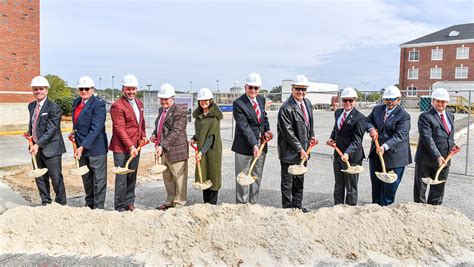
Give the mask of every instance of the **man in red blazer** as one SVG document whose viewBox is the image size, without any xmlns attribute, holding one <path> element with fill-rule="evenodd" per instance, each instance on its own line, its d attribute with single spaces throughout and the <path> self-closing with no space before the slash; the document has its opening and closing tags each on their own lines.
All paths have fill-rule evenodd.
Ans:
<svg viewBox="0 0 474 267">
<path fill-rule="evenodd" d="M 109 149 L 114 155 L 114 165 L 123 167 L 132 154 L 136 156 L 130 163 L 129 168 L 137 171 L 122 175 L 117 174 L 115 181 L 115 200 L 114 204 L 115 210 L 120 212 L 128 210 L 133 211 L 134 209 L 136 180 L 140 154 L 137 150 L 138 144 L 146 139 L 145 125 L 143 109 L 143 104 L 140 100 L 136 98 L 138 85 L 138 80 L 134 75 L 128 74 L 122 78 L 122 88 L 123 96 L 112 105 L 110 111 L 113 124 L 113 133 Z"/>
</svg>

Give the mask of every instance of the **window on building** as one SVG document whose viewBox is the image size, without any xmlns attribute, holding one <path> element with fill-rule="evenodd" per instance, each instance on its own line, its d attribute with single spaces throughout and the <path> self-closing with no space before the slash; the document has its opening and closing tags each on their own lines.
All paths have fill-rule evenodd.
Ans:
<svg viewBox="0 0 474 267">
<path fill-rule="evenodd" d="M 464 45 L 461 46 L 463 47 L 459 47 L 457 48 L 456 59 L 468 59 L 469 57 L 469 47 L 464 47 Z"/>
<path fill-rule="evenodd" d="M 411 85 L 412 86 L 407 87 L 407 97 L 416 97 L 417 95 L 417 88 L 415 86 Z"/>
<path fill-rule="evenodd" d="M 438 46 L 436 49 L 432 49 L 432 58 L 430 59 L 435 60 L 442 60 L 443 56 L 443 49 L 439 49 Z"/>
<path fill-rule="evenodd" d="M 436 65 L 435 68 L 431 68 L 430 71 L 430 79 L 442 79 L 442 68 L 438 68 Z"/>
<path fill-rule="evenodd" d="M 468 67 L 464 67 L 461 63 L 461 65 L 460 67 L 456 67 L 455 72 L 455 78 L 458 79 L 467 79 L 468 75 Z"/>
<path fill-rule="evenodd" d="M 418 79 L 418 69 L 413 67 L 410 69 L 408 69 L 408 79 Z"/>
<path fill-rule="evenodd" d="M 419 51 L 417 50 L 412 50 L 414 51 L 410 51 L 409 54 L 409 61 L 419 61 Z"/>
</svg>

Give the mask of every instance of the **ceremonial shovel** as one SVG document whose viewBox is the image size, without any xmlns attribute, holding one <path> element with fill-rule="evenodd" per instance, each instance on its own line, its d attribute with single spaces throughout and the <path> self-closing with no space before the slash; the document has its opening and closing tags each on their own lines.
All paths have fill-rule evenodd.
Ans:
<svg viewBox="0 0 474 267">
<path fill-rule="evenodd" d="M 48 170 L 47 168 L 43 168 L 39 169 L 37 165 L 36 156 L 31 153 L 30 152 L 33 163 L 33 167 L 34 169 L 27 172 L 26 173 L 28 177 L 35 178 L 40 177 L 45 174 L 46 174 Z M 27 135 L 29 134 L 25 133 L 22 135 L 28 140 L 30 149 L 33 145 L 33 141 L 32 138 L 34 137 Z"/>
<path fill-rule="evenodd" d="M 163 172 L 167 169 L 167 166 L 163 165 L 162 164 L 161 159 L 161 155 L 159 158 L 156 152 L 155 153 L 155 165 L 153 167 L 149 168 L 149 173 L 153 175 L 154 174 L 159 174 Z"/>
<path fill-rule="evenodd" d="M 381 164 L 382 168 L 382 173 L 378 172 L 375 172 L 376 176 L 382 181 L 386 183 L 394 183 L 398 178 L 397 174 L 395 172 L 391 171 L 387 173 L 386 171 L 385 164 L 383 157 L 384 156 L 380 153 L 377 153 L 380 159 Z M 378 135 L 374 140 L 376 147 L 376 149 L 379 149 L 380 147 L 378 140 Z"/>
<path fill-rule="evenodd" d="M 430 177 L 428 177 L 422 178 L 422 180 L 425 184 L 432 185 L 440 184 L 445 182 L 447 180 L 438 180 L 439 175 L 442 170 L 447 166 L 445 165 L 447 164 L 442 164 L 438 169 L 435 175 L 435 178 L 433 179 Z M 458 146 L 455 146 L 450 152 L 446 158 L 446 163 L 450 160 L 452 156 L 453 156 L 460 151 L 458 150 L 460 150 Z"/>
<path fill-rule="evenodd" d="M 134 170 L 128 169 L 128 167 L 130 163 L 136 156 L 137 155 L 131 155 L 127 161 L 124 167 L 118 167 L 120 166 L 114 167 L 112 168 L 112 172 L 115 174 L 126 174 L 136 171 Z M 146 141 L 140 143 L 140 144 L 137 149 L 137 154 L 138 154 L 143 146 L 149 143 L 149 141 L 147 138 Z"/>
<path fill-rule="evenodd" d="M 307 159 L 306 157 L 302 159 L 300 164 L 297 165 L 293 165 L 289 166 L 288 171 L 290 174 L 295 175 L 301 175 L 305 174 L 308 170 L 306 166 L 304 166 L 304 164 Z M 310 152 L 315 145 L 310 145 L 307 150 L 306 153 L 308 156 Z"/>
<path fill-rule="evenodd" d="M 354 166 L 351 166 L 348 159 L 345 162 L 348 168 L 340 171 L 345 172 L 351 174 L 355 174 L 360 173 L 364 171 L 364 169 L 363 167 L 358 165 Z M 343 157 L 343 154 L 341 150 L 337 147 L 335 143 L 332 146 L 341 157 Z"/>
<path fill-rule="evenodd" d="M 241 185 L 244 186 L 252 184 L 257 178 L 256 176 L 252 176 L 251 173 L 253 169 L 258 158 L 256 157 L 254 157 L 254 158 L 249 169 L 248 174 L 244 173 L 243 171 L 238 174 L 236 180 L 237 178 L 237 182 Z M 259 150 L 259 154 L 261 154 L 264 148 L 264 147 L 268 140 L 266 139 L 264 139 L 264 140 L 260 146 Z"/>
<path fill-rule="evenodd" d="M 192 183 L 193 188 L 197 190 L 205 190 L 211 187 L 212 186 L 212 182 L 209 180 L 208 180 L 203 183 L 202 178 L 202 172 L 200 162 L 200 160 L 197 156 L 196 158 L 196 166 L 198 173 L 199 182 L 196 182 Z M 199 153 L 198 147 L 194 145 L 190 145 L 195 151 L 195 152 L 196 157 Z"/>
<path fill-rule="evenodd" d="M 73 175 L 80 176 L 87 174 L 89 171 L 88 167 L 86 165 L 82 166 L 79 166 L 79 160 L 76 156 L 76 152 L 77 148 L 76 142 L 70 139 L 70 140 L 72 143 L 74 155 L 74 157 L 77 169 L 71 169 L 69 172 L 69 174 Z"/>
</svg>

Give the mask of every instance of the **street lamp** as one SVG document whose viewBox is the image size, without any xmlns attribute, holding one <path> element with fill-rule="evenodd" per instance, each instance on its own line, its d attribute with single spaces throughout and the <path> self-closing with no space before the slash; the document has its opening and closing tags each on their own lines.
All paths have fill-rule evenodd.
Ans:
<svg viewBox="0 0 474 267">
<path fill-rule="evenodd" d="M 190 81 L 190 87 L 191 95 L 193 92 L 193 83 L 194 82 Z"/>
<path fill-rule="evenodd" d="M 112 102 L 113 104 L 115 99 L 114 98 L 114 77 L 116 76 L 112 75 Z"/>
<path fill-rule="evenodd" d="M 219 80 L 216 80 L 217 88 L 217 92 L 219 92 Z"/>
<path fill-rule="evenodd" d="M 99 77 L 99 89 L 102 89 L 101 84 L 101 79 L 103 78 Z"/>
<path fill-rule="evenodd" d="M 151 86 L 153 85 L 150 84 L 145 85 L 148 87 L 148 91 L 151 91 Z"/>
</svg>

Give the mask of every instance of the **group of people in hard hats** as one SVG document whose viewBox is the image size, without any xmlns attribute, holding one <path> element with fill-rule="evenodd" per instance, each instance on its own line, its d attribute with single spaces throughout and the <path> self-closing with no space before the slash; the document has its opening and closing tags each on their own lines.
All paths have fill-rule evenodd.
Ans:
<svg viewBox="0 0 474 267">
<path fill-rule="evenodd" d="M 127 165 L 130 169 L 137 170 L 139 163 L 141 147 L 151 141 L 155 146 L 156 157 L 161 157 L 166 170 L 162 173 L 167 195 L 159 210 L 182 207 L 186 204 L 188 171 L 189 145 L 196 148 L 195 156 L 200 168 L 196 168 L 196 182 L 206 182 L 210 185 L 203 188 L 204 203 L 217 204 L 219 190 L 221 186 L 222 146 L 220 125 L 223 115 L 208 87 L 200 89 L 197 95 L 198 107 L 193 111 L 195 135 L 188 139 L 186 131 L 187 117 L 186 108 L 175 104 L 175 90 L 171 84 L 163 84 L 159 90 L 160 106 L 151 137 L 147 140 L 142 101 L 137 98 L 138 79 L 129 73 L 122 78 L 122 97 L 112 104 L 110 111 L 113 125 L 112 137 L 109 145 L 105 129 L 106 111 L 104 102 L 94 96 L 95 82 L 88 76 L 80 77 L 77 86 L 79 97 L 74 100 L 72 114 L 73 130 L 68 136 L 74 147 L 74 155 L 79 161 L 79 166 L 86 166 L 90 171 L 82 176 L 85 193 L 85 205 L 91 209 L 104 208 L 107 184 L 107 152 L 112 150 L 115 166 Z M 410 116 L 400 105 L 401 92 L 396 86 L 388 86 L 383 93 L 384 104 L 374 107 L 367 117 L 357 110 L 357 91 L 351 87 L 346 88 L 339 94 L 343 107 L 335 111 L 334 127 L 326 144 L 335 148 L 333 166 L 335 179 L 334 192 L 334 204 L 357 205 L 359 173 L 343 171 L 348 167 L 360 165 L 365 157 L 362 142 L 364 134 L 368 132 L 373 141 L 368 155 L 372 192 L 372 202 L 383 206 L 392 204 L 406 165 L 412 162 L 409 140 Z M 236 203 L 257 203 L 267 151 L 267 143 L 274 138 L 265 109 L 265 98 L 259 94 L 263 81 L 258 73 L 250 73 L 245 81 L 245 93 L 233 102 L 233 117 L 236 123 L 234 138 L 231 150 L 235 153 Z M 277 121 L 277 143 L 281 172 L 281 187 L 282 207 L 300 209 L 303 213 L 308 211 L 303 205 L 304 173 L 295 173 L 289 170 L 295 165 L 307 166 L 311 148 L 319 143 L 314 133 L 315 122 L 312 103 L 306 96 L 309 85 L 308 79 L 303 75 L 297 75 L 292 83 L 291 94 L 279 109 Z M 444 89 L 435 89 L 431 95 L 433 107 L 420 115 L 418 125 L 420 136 L 415 157 L 414 202 L 442 204 L 445 183 L 432 184 L 428 189 L 422 179 L 435 176 L 437 171 L 441 180 L 446 180 L 449 172 L 449 154 L 460 150 L 454 143 L 454 115 L 445 109 L 449 101 L 449 93 Z M 62 172 L 61 157 L 66 151 L 60 127 L 62 113 L 59 106 L 47 98 L 49 83 L 43 76 L 36 76 L 31 83 L 35 100 L 29 104 L 30 118 L 28 134 L 34 140 L 29 150 L 37 159 L 39 168 L 47 168 L 48 172 L 36 180 L 42 203 L 46 205 L 52 202 L 50 191 L 51 184 L 56 195 L 55 202 L 66 205 L 66 194 Z M 116 173 L 114 207 L 118 211 L 133 211 L 135 207 L 135 190 L 137 173 Z M 247 169 L 255 181 L 249 184 L 239 183 L 238 176 Z M 381 172 L 389 172 L 396 175 L 394 181 L 387 182 L 377 176 Z"/>
</svg>

